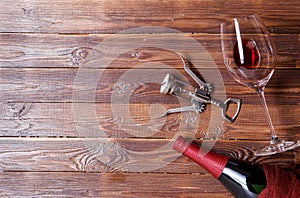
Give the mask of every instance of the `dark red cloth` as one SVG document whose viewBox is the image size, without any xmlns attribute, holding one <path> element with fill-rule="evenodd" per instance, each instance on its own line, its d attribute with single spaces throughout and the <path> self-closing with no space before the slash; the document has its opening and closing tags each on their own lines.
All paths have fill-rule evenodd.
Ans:
<svg viewBox="0 0 300 198">
<path fill-rule="evenodd" d="M 267 181 L 267 185 L 265 189 L 260 193 L 259 198 L 300 198 L 300 181 L 298 173 L 297 175 L 297 170 L 294 170 L 281 168 L 277 166 L 264 165 L 263 167 L 265 172 Z"/>
</svg>

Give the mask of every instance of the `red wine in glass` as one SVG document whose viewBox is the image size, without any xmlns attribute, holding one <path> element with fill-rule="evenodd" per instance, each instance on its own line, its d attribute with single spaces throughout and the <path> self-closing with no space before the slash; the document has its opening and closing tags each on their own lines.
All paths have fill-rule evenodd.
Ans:
<svg viewBox="0 0 300 198">
<path fill-rule="evenodd" d="M 254 69 L 258 67 L 260 62 L 260 54 L 256 45 L 255 41 L 251 39 L 242 39 L 241 42 L 242 43 L 238 42 L 237 41 L 234 47 L 233 57 L 236 65 L 239 67 L 243 67 L 247 69 Z"/>
</svg>

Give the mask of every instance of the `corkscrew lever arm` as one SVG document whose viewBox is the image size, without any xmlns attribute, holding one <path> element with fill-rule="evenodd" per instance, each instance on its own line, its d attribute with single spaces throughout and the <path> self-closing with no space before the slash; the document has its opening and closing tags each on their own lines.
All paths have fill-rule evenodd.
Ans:
<svg viewBox="0 0 300 198">
<path fill-rule="evenodd" d="M 177 108 L 169 109 L 166 111 L 161 115 L 155 118 L 159 118 L 169 115 L 167 114 L 177 113 L 191 111 L 198 113 L 199 113 L 199 110 L 194 107 L 194 105 L 189 106 L 181 107 Z"/>
<path fill-rule="evenodd" d="M 181 59 L 183 63 L 184 68 L 185 70 L 199 86 L 199 88 L 207 92 L 208 94 L 212 93 L 213 89 L 213 88 L 212 84 L 207 83 L 203 82 L 200 78 L 198 78 L 196 74 L 187 66 L 186 61 L 183 55 L 181 55 L 178 51 L 177 53 Z"/>
</svg>

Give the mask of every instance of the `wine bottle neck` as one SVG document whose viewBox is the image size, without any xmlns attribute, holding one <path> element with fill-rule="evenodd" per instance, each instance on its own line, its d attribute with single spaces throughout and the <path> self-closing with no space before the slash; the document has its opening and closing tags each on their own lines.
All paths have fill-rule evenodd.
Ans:
<svg viewBox="0 0 300 198">
<path fill-rule="evenodd" d="M 230 158 L 219 154 L 201 149 L 200 146 L 192 142 L 192 143 L 182 137 L 179 137 L 174 144 L 174 149 L 188 157 L 197 163 L 211 173 L 215 178 L 219 178 L 223 171 L 229 159 Z"/>
<path fill-rule="evenodd" d="M 184 154 L 200 165 L 211 173 L 215 178 L 219 178 L 223 171 L 229 159 L 228 157 L 220 155 L 216 153 L 211 152 L 207 152 L 200 149 L 199 146 L 194 143 L 190 143 L 192 144 L 185 150 Z"/>
</svg>

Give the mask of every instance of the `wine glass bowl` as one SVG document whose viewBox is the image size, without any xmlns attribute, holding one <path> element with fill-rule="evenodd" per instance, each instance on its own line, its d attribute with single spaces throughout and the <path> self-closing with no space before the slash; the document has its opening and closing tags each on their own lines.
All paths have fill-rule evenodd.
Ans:
<svg viewBox="0 0 300 198">
<path fill-rule="evenodd" d="M 276 61 L 276 49 L 268 31 L 261 20 L 257 15 L 252 15 L 245 17 L 235 18 L 230 22 L 221 23 L 220 32 L 221 30 L 221 44 L 224 63 L 228 71 L 233 77 L 239 83 L 255 90 L 261 98 L 270 130 L 271 138 L 270 145 L 256 151 L 254 154 L 258 156 L 263 155 L 269 155 L 296 148 L 296 147 L 300 146 L 300 141 L 296 142 L 280 140 L 277 136 L 274 129 L 264 95 L 264 90 L 266 85 L 274 73 Z"/>
<path fill-rule="evenodd" d="M 241 18 L 234 18 L 232 23 L 221 23 L 221 37 L 223 57 L 224 62 L 230 74 L 240 83 L 244 85 L 256 89 L 254 90 L 260 89 L 265 86 L 271 77 L 275 69 L 276 55 L 276 49 L 267 30 L 259 18 L 255 14 L 250 16 Z"/>
</svg>

